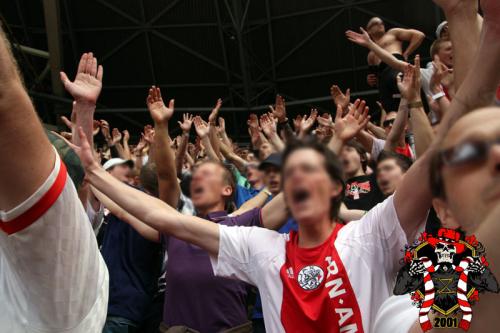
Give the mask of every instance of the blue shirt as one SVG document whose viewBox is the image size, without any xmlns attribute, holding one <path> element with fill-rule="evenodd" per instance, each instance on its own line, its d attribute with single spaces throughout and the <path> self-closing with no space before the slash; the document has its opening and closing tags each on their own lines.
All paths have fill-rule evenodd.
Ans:
<svg viewBox="0 0 500 333">
<path fill-rule="evenodd" d="M 157 281 L 160 274 L 162 255 L 161 244 L 146 240 L 129 225 L 110 213 L 107 217 L 107 224 L 102 243 L 101 252 L 109 272 L 109 292 L 108 315 L 122 317 L 138 323 L 143 321 L 158 287 Z"/>
</svg>

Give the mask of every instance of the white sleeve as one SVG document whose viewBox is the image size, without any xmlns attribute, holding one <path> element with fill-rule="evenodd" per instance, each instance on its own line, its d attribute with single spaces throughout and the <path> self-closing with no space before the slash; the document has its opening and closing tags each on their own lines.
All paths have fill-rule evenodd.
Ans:
<svg viewBox="0 0 500 333">
<path fill-rule="evenodd" d="M 406 235 L 400 224 L 394 205 L 394 196 L 392 195 L 385 200 L 374 207 L 360 220 L 349 223 L 346 227 L 350 240 L 359 240 L 365 246 L 371 247 L 373 251 L 383 251 L 384 255 L 384 263 L 390 271 L 394 271 L 400 266 L 399 262 L 403 255 L 403 251 L 404 247 L 407 243 Z"/>
<path fill-rule="evenodd" d="M 108 274 L 106 266 L 100 254 L 92 228 L 72 182 L 64 165 L 57 156 L 54 169 L 43 185 L 31 196 L 12 210 L 0 214 L 3 232 L 0 236 L 0 281 L 3 287 L 0 291 L 0 298 L 4 306 L 11 307 L 19 322 L 28 327 L 28 331 L 42 330 L 49 332 L 96 332 L 102 329 L 106 316 L 108 289 Z"/>
<path fill-rule="evenodd" d="M 216 276 L 228 277 L 240 280 L 254 285 L 258 285 L 259 274 L 259 270 L 267 262 L 280 253 L 278 249 L 283 248 L 285 241 L 285 235 L 264 228 L 256 227 L 244 227 L 219 225 L 219 252 L 217 257 L 210 256 L 212 267 Z"/>
<path fill-rule="evenodd" d="M 373 333 L 385 333 L 389 332 L 398 333 L 408 333 L 411 328 L 418 320 L 418 308 L 413 306 L 409 295 L 403 295 L 401 296 L 392 296 L 383 303 L 380 308 L 375 319 Z"/>
<path fill-rule="evenodd" d="M 373 138 L 373 141 L 371 155 L 372 160 L 375 160 L 375 162 L 382 151 L 383 151 L 385 144 L 386 141 L 381 139 L 375 138 Z"/>
</svg>

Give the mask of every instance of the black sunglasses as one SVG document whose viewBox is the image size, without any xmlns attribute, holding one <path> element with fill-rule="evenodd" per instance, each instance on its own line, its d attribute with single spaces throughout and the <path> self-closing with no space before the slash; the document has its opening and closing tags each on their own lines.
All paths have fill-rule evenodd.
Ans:
<svg viewBox="0 0 500 333">
<path fill-rule="evenodd" d="M 441 154 L 441 158 L 444 164 L 449 167 L 457 167 L 466 165 L 474 163 L 483 162 L 487 160 L 490 149 L 494 145 L 500 144 L 500 138 L 489 141 L 467 141 L 460 144 L 456 146 L 442 151 Z"/>
<path fill-rule="evenodd" d="M 383 127 L 388 127 L 392 125 L 393 125 L 394 121 L 395 123 L 395 117 L 394 119 L 386 120 L 383 122 Z"/>
</svg>

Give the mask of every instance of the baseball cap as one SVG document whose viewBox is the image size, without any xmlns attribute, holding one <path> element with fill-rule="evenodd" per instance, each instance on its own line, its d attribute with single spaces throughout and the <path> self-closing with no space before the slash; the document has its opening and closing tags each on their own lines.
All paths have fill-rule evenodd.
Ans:
<svg viewBox="0 0 500 333">
<path fill-rule="evenodd" d="M 275 166 L 279 168 L 281 168 L 282 164 L 282 155 L 278 153 L 273 153 L 267 157 L 264 161 L 263 160 L 259 166 L 260 171 L 261 170 L 264 170 L 266 167 L 271 166 Z"/>
<path fill-rule="evenodd" d="M 111 158 L 111 159 L 104 163 L 103 167 L 106 171 L 118 165 L 121 165 L 126 164 L 131 168 L 135 167 L 134 166 L 134 164 L 132 160 L 125 160 L 121 158 Z"/>
<path fill-rule="evenodd" d="M 437 39 L 440 39 L 441 37 L 441 33 L 445 26 L 449 24 L 448 23 L 447 21 L 442 21 L 444 22 L 440 23 L 436 29 L 436 35 Z"/>
</svg>

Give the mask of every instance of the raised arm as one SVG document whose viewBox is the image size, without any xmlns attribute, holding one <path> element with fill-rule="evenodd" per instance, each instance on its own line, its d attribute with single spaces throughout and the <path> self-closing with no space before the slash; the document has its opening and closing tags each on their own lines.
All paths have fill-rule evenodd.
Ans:
<svg viewBox="0 0 500 333">
<path fill-rule="evenodd" d="M 147 102 L 148 109 L 155 124 L 155 155 L 154 159 L 156 163 L 158 178 L 159 198 L 174 208 L 177 208 L 180 192 L 180 186 L 177 180 L 177 175 L 175 167 L 174 154 L 171 147 L 171 140 L 169 136 L 168 123 L 174 112 L 174 99 L 170 100 L 168 108 L 165 105 L 162 98 L 160 89 L 154 86 L 149 91 Z"/>
<path fill-rule="evenodd" d="M 164 202 L 124 184 L 113 177 L 101 168 L 94 159 L 89 145 L 82 130 L 79 128 L 79 134 L 82 140 L 82 146 L 75 149 L 81 160 L 85 168 L 88 180 L 94 187 L 136 218 L 156 230 L 201 247 L 208 251 L 211 255 L 218 256 L 219 242 L 219 229 L 217 224 L 202 219 L 194 216 L 186 216 L 181 214 Z"/>
<path fill-rule="evenodd" d="M 150 227 L 127 212 L 106 196 L 103 193 L 92 187 L 91 186 L 91 190 L 93 194 L 108 210 L 120 220 L 125 222 L 131 226 L 144 238 L 153 242 L 160 242 L 160 235 L 158 231 Z"/>
<path fill-rule="evenodd" d="M 264 133 L 277 152 L 283 151 L 285 149 L 285 145 L 279 136 L 277 132 L 277 120 L 275 120 L 272 114 L 263 114 L 260 119 L 260 124 Z"/>
<path fill-rule="evenodd" d="M 182 169 L 184 160 L 187 154 L 189 139 L 190 131 L 192 126 L 193 120 L 193 116 L 190 114 L 183 114 L 183 121 L 178 123 L 182 131 L 182 133 L 178 148 L 176 152 L 175 160 L 177 176 L 180 177 L 182 174 Z"/>
<path fill-rule="evenodd" d="M 205 122 L 200 116 L 196 116 L 193 121 L 195 126 L 196 133 L 200 138 L 202 142 L 208 157 L 210 160 L 218 162 L 220 161 L 219 157 L 216 153 L 212 146 L 209 136 L 210 130 L 210 124 Z"/>
<path fill-rule="evenodd" d="M 409 29 L 395 28 L 388 31 L 389 34 L 393 34 L 398 40 L 404 42 L 408 42 L 409 44 L 406 49 L 403 53 L 404 59 L 408 59 L 412 53 L 413 54 L 421 44 L 425 37 L 425 35 L 423 32 L 413 29 Z"/>
<path fill-rule="evenodd" d="M 399 71 L 403 71 L 407 64 L 405 61 L 402 61 L 393 56 L 393 55 L 371 40 L 369 34 L 362 28 L 360 28 L 361 32 L 360 34 L 350 30 L 346 31 L 346 37 L 352 42 L 369 49 L 383 62 L 389 66 Z M 392 31 L 397 29 L 393 29 Z"/>
<path fill-rule="evenodd" d="M 408 115 L 408 104 L 406 100 L 402 97 L 399 107 L 397 115 L 392 128 L 385 142 L 384 150 L 389 151 L 393 151 L 397 148 L 401 138 L 404 134 L 407 123 Z"/>
<path fill-rule="evenodd" d="M 0 165 L 0 210 L 10 210 L 22 202 L 35 192 L 47 178 L 54 167 L 55 155 L 35 111 L 30 99 L 25 90 L 8 42 L 0 26 L 0 155 L 3 161 Z"/>
<path fill-rule="evenodd" d="M 209 116 L 208 122 L 210 126 L 209 127 L 209 137 L 212 148 L 219 160 L 222 160 L 222 156 L 220 150 L 220 141 L 218 137 L 217 128 L 217 121 L 219 112 L 222 105 L 222 99 L 219 98 L 216 103 L 216 104 L 211 113 Z"/>
</svg>

